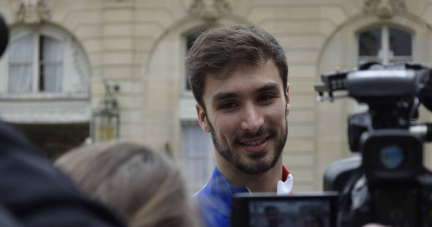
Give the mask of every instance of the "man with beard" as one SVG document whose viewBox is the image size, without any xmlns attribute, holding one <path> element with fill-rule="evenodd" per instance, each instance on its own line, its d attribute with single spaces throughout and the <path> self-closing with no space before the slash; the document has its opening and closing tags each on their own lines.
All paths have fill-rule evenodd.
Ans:
<svg viewBox="0 0 432 227">
<path fill-rule="evenodd" d="M 281 223 L 281 217 L 279 209 L 275 206 L 268 206 L 264 208 L 265 219 L 266 218 L 268 224 L 267 227 L 278 227 L 282 226 Z"/>
<path fill-rule="evenodd" d="M 215 149 L 216 167 L 210 180 L 203 189 L 194 196 L 206 225 L 219 227 L 230 226 L 231 203 L 234 194 L 241 192 L 266 192 L 291 193 L 293 177 L 282 164 L 282 153 L 287 137 L 288 131 L 286 118 L 290 110 L 289 86 L 287 82 L 288 68 L 284 51 L 275 39 L 268 33 L 254 26 L 246 26 L 238 25 L 233 26 L 210 29 L 200 35 L 188 53 L 186 61 L 186 69 L 193 94 L 197 102 L 196 109 L 200 125 L 204 131 L 211 134 Z"/>
</svg>

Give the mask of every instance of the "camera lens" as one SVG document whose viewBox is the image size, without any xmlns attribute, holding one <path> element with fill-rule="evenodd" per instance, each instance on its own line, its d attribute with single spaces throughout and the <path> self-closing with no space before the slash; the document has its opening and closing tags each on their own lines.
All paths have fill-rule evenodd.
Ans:
<svg viewBox="0 0 432 227">
<path fill-rule="evenodd" d="M 404 159 L 404 152 L 399 146 L 391 145 L 390 146 L 386 146 L 381 149 L 380 151 L 380 155 L 381 161 L 385 168 L 390 169 L 395 169 L 399 167 L 402 163 Z"/>
</svg>

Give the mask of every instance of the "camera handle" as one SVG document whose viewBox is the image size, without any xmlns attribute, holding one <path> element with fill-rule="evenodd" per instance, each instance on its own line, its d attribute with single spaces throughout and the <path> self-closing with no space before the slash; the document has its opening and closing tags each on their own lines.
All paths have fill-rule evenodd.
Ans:
<svg viewBox="0 0 432 227">
<path fill-rule="evenodd" d="M 411 133 L 420 137 L 423 138 L 424 142 L 431 142 L 432 140 L 432 124 L 427 123 L 425 124 L 420 124 L 414 125 L 409 128 L 410 133 Z"/>
<path fill-rule="evenodd" d="M 338 212 L 337 219 L 337 227 L 351 227 L 353 222 L 352 223 L 351 203 L 352 205 L 351 193 L 356 183 L 365 173 L 363 166 L 361 166 L 354 170 L 349 180 L 342 191 L 339 198 L 339 208 L 340 212 Z"/>
</svg>

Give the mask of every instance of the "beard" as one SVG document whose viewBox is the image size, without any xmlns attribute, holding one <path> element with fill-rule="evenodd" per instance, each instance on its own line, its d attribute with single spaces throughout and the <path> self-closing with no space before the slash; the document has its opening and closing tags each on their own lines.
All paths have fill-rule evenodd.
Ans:
<svg viewBox="0 0 432 227">
<path fill-rule="evenodd" d="M 267 150 L 263 151 L 253 154 L 248 155 L 250 160 L 246 160 L 240 156 L 238 152 L 228 146 L 222 146 L 210 121 L 208 121 L 214 146 L 218 153 L 223 157 L 231 164 L 239 170 L 247 174 L 258 174 L 266 172 L 274 167 L 279 159 L 280 155 L 281 155 L 287 139 L 288 131 L 288 127 L 286 117 L 284 127 L 281 134 L 278 134 L 274 128 L 267 127 L 263 127 L 259 129 L 256 133 L 245 132 L 240 135 L 235 136 L 233 143 L 233 148 L 239 148 L 238 142 L 244 139 L 248 139 L 257 137 L 265 135 L 269 135 L 268 139 L 275 139 L 276 141 L 275 147 L 271 151 Z"/>
</svg>

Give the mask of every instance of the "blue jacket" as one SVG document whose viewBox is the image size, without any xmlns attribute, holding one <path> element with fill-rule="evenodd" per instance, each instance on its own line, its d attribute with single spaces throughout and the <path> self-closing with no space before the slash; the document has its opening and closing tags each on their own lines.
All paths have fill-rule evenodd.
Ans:
<svg viewBox="0 0 432 227">
<path fill-rule="evenodd" d="M 230 221 L 231 205 L 234 194 L 244 192 L 251 192 L 245 187 L 235 187 L 231 186 L 223 175 L 219 171 L 216 167 L 211 178 L 207 184 L 197 193 L 192 197 L 195 201 L 199 211 L 207 227 L 230 227 Z"/>
<path fill-rule="evenodd" d="M 232 200 L 234 196 L 234 194 L 239 193 L 250 192 L 248 188 L 244 187 L 235 187 L 231 186 L 223 175 L 219 171 L 216 167 L 211 178 L 207 184 L 197 193 L 193 197 L 194 202 L 195 202 L 200 213 L 207 227 L 230 227 L 230 217 Z M 283 165 L 282 172 L 282 180 L 284 181 L 288 178 L 289 172 Z"/>
</svg>

